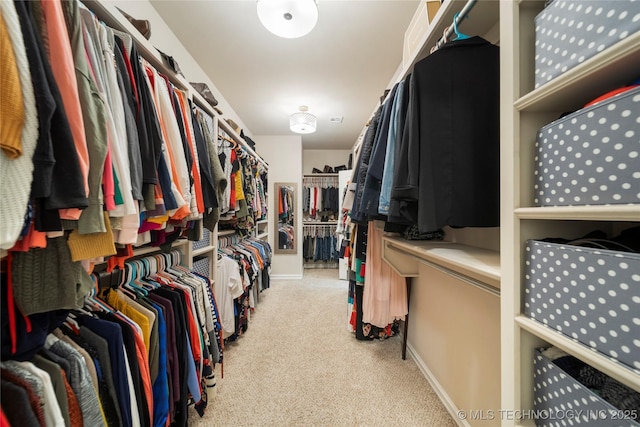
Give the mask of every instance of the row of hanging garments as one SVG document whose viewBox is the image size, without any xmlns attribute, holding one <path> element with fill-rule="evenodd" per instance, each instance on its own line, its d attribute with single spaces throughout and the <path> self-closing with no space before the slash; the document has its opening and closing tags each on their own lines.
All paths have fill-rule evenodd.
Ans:
<svg viewBox="0 0 640 427">
<path fill-rule="evenodd" d="M 305 176 L 303 179 L 303 192 L 302 197 L 303 215 L 305 220 L 336 220 L 339 209 L 339 200 L 338 177 L 313 177 Z"/>
<path fill-rule="evenodd" d="M 187 425 L 189 403 L 202 416 L 207 405 L 207 388 L 215 385 L 213 374 L 215 364 L 222 362 L 223 344 L 219 312 L 209 279 L 181 267 L 182 254 L 176 250 L 169 254 L 150 256 L 125 263 L 123 269 L 93 274 L 94 290 L 85 300 L 83 308 L 47 313 L 52 329 L 33 329 L 29 317 L 18 315 L 11 322 L 3 306 L 3 324 L 14 322 L 8 334 L 2 334 L 2 411 L 11 425 L 102 426 L 144 426 Z"/>
<path fill-rule="evenodd" d="M 256 222 L 266 219 L 267 211 L 267 168 L 260 162 L 252 157 L 231 138 L 224 131 L 220 130 L 217 138 L 219 158 L 226 185 L 220 199 L 221 218 L 220 229 L 225 230 L 235 229 L 242 236 L 249 236 L 254 229 Z"/>
<path fill-rule="evenodd" d="M 416 64 L 411 73 L 405 79 L 394 85 L 386 99 L 374 114 L 365 133 L 351 184 L 354 199 L 351 203 L 351 219 L 361 224 L 373 219 L 386 220 L 388 231 L 400 231 L 410 227 L 415 227 L 414 234 L 426 234 L 436 232 L 444 227 L 499 227 L 499 159 L 499 48 L 480 37 L 461 36 L 443 46 Z"/>
<path fill-rule="evenodd" d="M 311 267 L 310 263 L 337 263 L 339 254 L 336 249 L 337 245 L 337 237 L 335 231 L 335 226 L 331 225 L 303 225 L 303 258 L 306 263 L 305 267 Z"/>
<path fill-rule="evenodd" d="M 3 172 L 7 180 L 0 190 L 3 202 L 0 213 L 5 221 L 0 242 L 1 249 L 10 249 L 17 243 L 20 250 L 45 246 L 47 238 L 66 232 L 73 260 L 89 260 L 115 254 L 115 243 L 138 245 L 151 242 L 159 244 L 177 237 L 188 221 L 203 218 L 207 227 L 213 231 L 219 210 L 220 175 L 212 172 L 220 168 L 216 140 L 210 136 L 212 118 L 201 110 L 196 112 L 187 92 L 175 86 L 139 55 L 135 42 L 129 34 L 108 27 L 80 2 L 55 0 L 44 2 L 3 2 L 2 16 L 8 24 L 5 34 L 16 61 L 11 62 L 20 76 L 14 97 L 1 97 L 2 111 L 23 112 L 24 119 L 17 119 L 15 139 L 0 156 Z"/>
<path fill-rule="evenodd" d="M 349 211 L 349 221 L 352 228 L 350 246 L 347 250 L 350 269 L 349 325 L 359 339 L 387 336 L 390 326 L 407 313 L 405 283 L 381 258 L 381 237 L 383 231 L 402 232 L 407 239 L 443 239 L 443 227 L 499 227 L 499 48 L 479 37 L 470 37 L 458 34 L 455 40 L 447 43 L 416 64 L 408 76 L 393 87 L 372 118 L 365 133 L 343 207 Z"/>
<path fill-rule="evenodd" d="M 217 276 L 214 286 L 214 290 L 219 306 L 222 329 L 224 338 L 231 341 L 235 340 L 247 330 L 251 311 L 256 307 L 255 295 L 270 287 L 270 278 L 269 274 L 272 257 L 272 250 L 268 242 L 253 238 L 241 238 L 237 235 L 220 237 L 217 264 Z"/>
</svg>

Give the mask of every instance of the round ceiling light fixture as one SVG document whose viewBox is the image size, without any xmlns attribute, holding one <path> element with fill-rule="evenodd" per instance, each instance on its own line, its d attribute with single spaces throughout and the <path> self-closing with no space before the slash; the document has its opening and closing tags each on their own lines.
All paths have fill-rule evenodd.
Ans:
<svg viewBox="0 0 640 427">
<path fill-rule="evenodd" d="M 285 38 L 296 38 L 301 37 L 309 33 L 316 25 L 318 18 L 318 8 L 316 0 L 257 0 L 257 12 L 259 19 L 265 28 L 276 35 Z"/>
<path fill-rule="evenodd" d="M 290 130 L 293 132 L 303 134 L 308 134 L 312 133 L 316 131 L 317 123 L 317 118 L 312 114 L 308 112 L 308 106 L 300 106 L 299 111 L 295 113 L 290 116 Z"/>
</svg>

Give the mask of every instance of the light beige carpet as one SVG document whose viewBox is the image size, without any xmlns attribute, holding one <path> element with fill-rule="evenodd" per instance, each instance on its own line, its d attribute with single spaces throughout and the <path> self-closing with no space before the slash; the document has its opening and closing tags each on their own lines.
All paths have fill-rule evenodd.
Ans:
<svg viewBox="0 0 640 427">
<path fill-rule="evenodd" d="M 217 385 L 209 394 L 208 408 L 203 419 L 190 409 L 189 426 L 410 426 L 443 427 L 456 425 L 413 361 L 401 359 L 401 337 L 397 336 L 384 341 L 360 342 L 347 330 L 347 296 L 348 282 L 337 279 L 337 270 L 306 270 L 303 280 L 273 280 L 270 288 L 264 291 L 251 318 L 247 332 L 225 348 L 224 379 L 216 368 Z"/>
</svg>

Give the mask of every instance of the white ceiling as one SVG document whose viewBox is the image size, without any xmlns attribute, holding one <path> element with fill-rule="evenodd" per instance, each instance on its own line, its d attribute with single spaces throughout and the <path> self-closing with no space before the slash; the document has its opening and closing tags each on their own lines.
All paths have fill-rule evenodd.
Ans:
<svg viewBox="0 0 640 427">
<path fill-rule="evenodd" d="M 153 6 L 211 79 L 253 135 L 283 135 L 292 134 L 288 128 L 288 116 L 305 104 L 318 119 L 317 133 L 302 136 L 303 149 L 350 149 L 354 143 L 401 63 L 404 33 L 418 6 L 419 0 L 318 0 L 319 16 L 317 25 L 311 33 L 299 39 L 282 39 L 267 31 L 258 20 L 255 0 L 172 1 L 168 0 L 149 0 Z M 342 124 L 329 123 L 329 117 L 344 116 Z"/>
</svg>

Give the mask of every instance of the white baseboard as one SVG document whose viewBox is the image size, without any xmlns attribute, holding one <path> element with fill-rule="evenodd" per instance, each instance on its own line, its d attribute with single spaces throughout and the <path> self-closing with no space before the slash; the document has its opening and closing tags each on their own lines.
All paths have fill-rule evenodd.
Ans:
<svg viewBox="0 0 640 427">
<path fill-rule="evenodd" d="M 445 390 L 421 358 L 408 341 L 407 344 L 407 352 L 414 361 L 444 405 L 447 410 L 458 425 L 462 427 L 472 427 L 466 420 L 462 420 L 457 414 L 459 409 L 458 409 Z"/>
<path fill-rule="evenodd" d="M 303 275 L 301 274 L 271 274 L 269 279 L 284 280 L 299 280 L 303 279 Z"/>
</svg>

